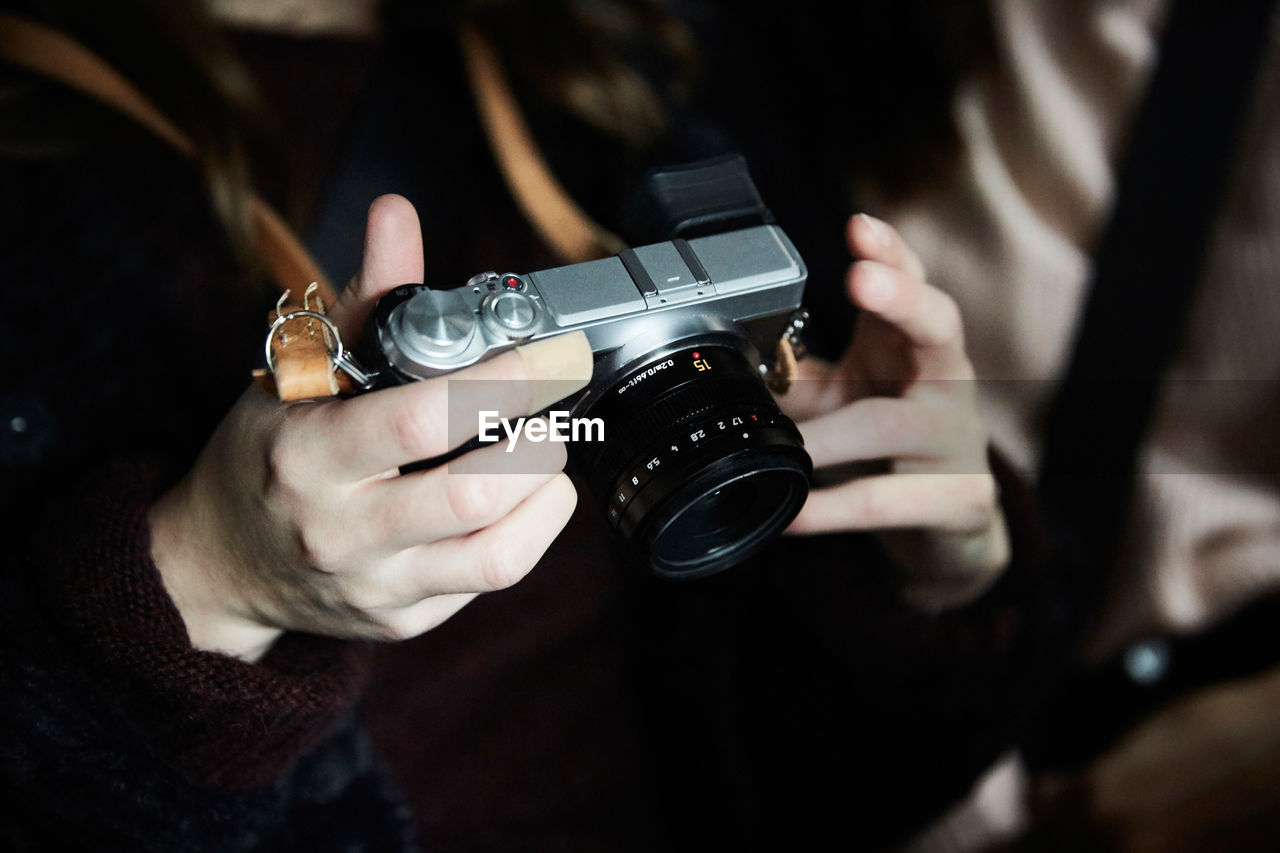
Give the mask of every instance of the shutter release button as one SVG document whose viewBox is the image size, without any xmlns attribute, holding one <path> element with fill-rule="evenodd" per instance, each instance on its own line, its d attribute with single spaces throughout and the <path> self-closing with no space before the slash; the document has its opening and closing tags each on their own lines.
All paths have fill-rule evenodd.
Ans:
<svg viewBox="0 0 1280 853">
<path fill-rule="evenodd" d="M 530 297 L 522 293 L 509 291 L 500 293 L 493 297 L 490 302 L 490 308 L 493 315 L 504 328 L 517 332 L 529 329 L 534 323 L 536 316 L 535 307 Z"/>
</svg>

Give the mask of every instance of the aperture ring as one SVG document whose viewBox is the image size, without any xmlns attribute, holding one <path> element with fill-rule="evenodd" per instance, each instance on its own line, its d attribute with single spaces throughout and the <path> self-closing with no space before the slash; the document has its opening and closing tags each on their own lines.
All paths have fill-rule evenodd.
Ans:
<svg viewBox="0 0 1280 853">
<path fill-rule="evenodd" d="M 610 524 L 626 533 L 635 527 L 637 507 L 647 506 L 651 503 L 641 493 L 652 486 L 664 492 L 695 476 L 709 464 L 747 449 L 759 449 L 779 444 L 794 444 L 800 441 L 799 433 L 789 419 L 779 413 L 773 415 L 753 405 L 709 412 L 682 425 L 678 425 L 655 437 L 643 455 L 639 457 L 616 478 L 609 492 L 604 494 L 605 513 Z"/>
<path fill-rule="evenodd" d="M 656 437 L 676 427 L 694 420 L 714 409 L 737 409 L 745 405 L 758 407 L 759 412 L 771 417 L 779 411 L 761 381 L 756 378 L 729 377 L 721 379 L 696 380 L 676 388 L 634 414 L 625 424 L 605 423 L 605 433 L 608 439 L 591 461 L 588 477 L 594 494 L 600 495 L 641 455 L 645 453 Z"/>
</svg>

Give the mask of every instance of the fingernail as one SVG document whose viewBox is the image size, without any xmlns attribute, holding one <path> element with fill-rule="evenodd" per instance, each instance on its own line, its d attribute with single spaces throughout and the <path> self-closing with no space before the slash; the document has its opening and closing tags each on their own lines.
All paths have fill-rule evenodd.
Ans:
<svg viewBox="0 0 1280 853">
<path fill-rule="evenodd" d="M 532 383 L 533 410 L 538 410 L 584 387 L 591 380 L 593 365 L 593 354 L 585 333 L 577 331 L 519 346 L 515 350 L 523 361 L 528 378 Z"/>
<path fill-rule="evenodd" d="M 880 220 L 865 213 L 861 213 L 857 216 L 863 223 L 867 232 L 876 244 L 882 246 L 887 246 L 890 242 L 890 234 L 888 226 Z"/>
</svg>

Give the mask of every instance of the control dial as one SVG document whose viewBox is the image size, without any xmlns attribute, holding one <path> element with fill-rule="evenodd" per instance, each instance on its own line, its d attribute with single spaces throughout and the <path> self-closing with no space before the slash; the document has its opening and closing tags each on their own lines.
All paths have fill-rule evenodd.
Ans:
<svg viewBox="0 0 1280 853">
<path fill-rule="evenodd" d="M 423 290 L 394 309 L 389 322 L 395 328 L 403 347 L 424 356 L 437 358 L 457 356 L 467 349 L 476 331 L 477 324 L 474 312 L 466 303 L 461 294 L 453 290 Z"/>
</svg>

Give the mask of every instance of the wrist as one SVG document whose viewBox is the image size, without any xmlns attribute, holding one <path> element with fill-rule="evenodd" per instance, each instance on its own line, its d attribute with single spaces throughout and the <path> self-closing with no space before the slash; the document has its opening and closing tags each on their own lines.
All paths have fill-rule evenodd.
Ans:
<svg viewBox="0 0 1280 853">
<path fill-rule="evenodd" d="M 217 536 L 208 530 L 207 514 L 201 512 L 190 498 L 188 483 L 184 481 L 165 494 L 151 507 L 148 516 L 151 533 L 151 556 L 168 594 L 182 618 L 191 644 L 196 649 L 219 652 L 251 662 L 259 660 L 284 631 L 254 619 L 235 591 L 234 567 L 226 564 L 232 559 Z"/>
</svg>

